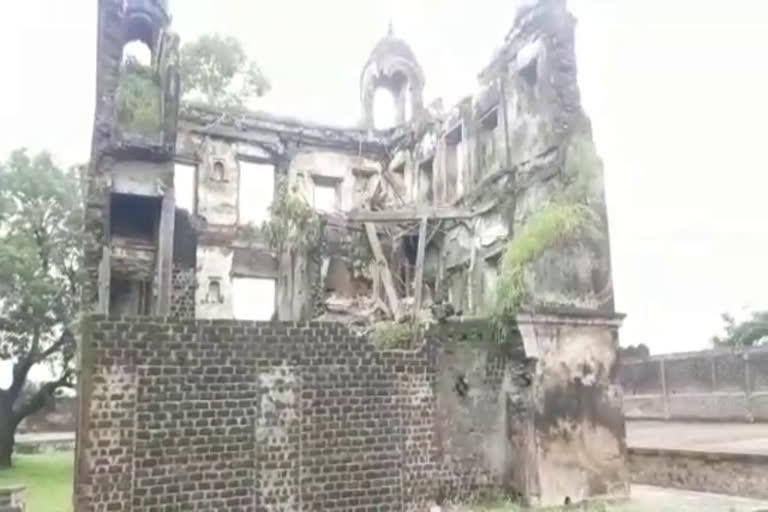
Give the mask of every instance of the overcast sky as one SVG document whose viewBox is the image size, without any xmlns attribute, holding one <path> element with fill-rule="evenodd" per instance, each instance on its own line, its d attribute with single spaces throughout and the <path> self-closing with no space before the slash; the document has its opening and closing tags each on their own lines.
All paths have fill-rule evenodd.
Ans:
<svg viewBox="0 0 768 512">
<path fill-rule="evenodd" d="M 764 154 L 768 108 L 768 1 L 758 0 L 571 0 L 571 9 L 577 17 L 577 54 L 583 102 L 593 122 L 598 150 L 605 162 L 617 308 L 629 314 L 622 332 L 623 344 L 647 343 L 655 353 L 707 348 L 722 311 L 768 306 L 768 233 L 764 198 L 768 189 L 768 169 Z M 249 0 L 170 0 L 176 29 L 185 41 L 210 30 L 230 33 L 242 39 L 270 77 L 274 90 L 263 102 L 265 108 L 313 120 L 342 125 L 353 125 L 359 117 L 358 75 L 367 56 L 392 19 L 396 35 L 408 40 L 426 72 L 425 102 L 441 96 L 447 106 L 474 89 L 477 74 L 513 23 L 514 2 L 499 0 L 395 0 L 390 2 L 361 0 L 284 0 L 266 3 Z M 94 99 L 96 0 L 28 0 L 4 3 L 0 26 L 0 155 L 17 146 L 51 150 L 62 165 L 88 160 Z"/>
</svg>

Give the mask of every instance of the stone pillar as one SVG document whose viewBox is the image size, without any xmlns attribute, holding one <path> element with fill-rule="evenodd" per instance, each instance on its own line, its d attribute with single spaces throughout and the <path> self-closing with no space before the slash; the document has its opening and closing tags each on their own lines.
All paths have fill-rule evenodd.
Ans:
<svg viewBox="0 0 768 512">
<path fill-rule="evenodd" d="M 518 321 L 527 357 L 537 359 L 532 386 L 532 415 L 535 461 L 528 464 L 532 466 L 530 501 L 533 506 L 553 506 L 579 502 L 596 496 L 627 497 L 629 492 L 624 421 L 620 386 L 618 382 L 618 345 L 617 330 L 622 319 L 616 316 L 608 317 L 590 313 L 536 313 L 519 314 Z"/>
<path fill-rule="evenodd" d="M 156 315 L 168 315 L 170 311 L 172 288 L 173 247 L 175 223 L 175 198 L 173 188 L 167 190 L 162 199 L 160 223 L 158 233 L 156 273 L 157 290 Z"/>
</svg>

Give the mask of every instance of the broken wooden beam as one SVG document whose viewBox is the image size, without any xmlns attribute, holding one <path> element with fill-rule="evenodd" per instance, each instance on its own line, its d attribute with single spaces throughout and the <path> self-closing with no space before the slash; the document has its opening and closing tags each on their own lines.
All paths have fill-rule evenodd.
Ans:
<svg viewBox="0 0 768 512">
<path fill-rule="evenodd" d="M 395 319 L 399 321 L 401 316 L 397 294 L 394 285 L 394 281 L 380 243 L 375 226 L 371 223 L 367 222 L 364 224 L 369 242 L 377 264 L 379 268 L 379 275 L 391 310 Z"/>
<path fill-rule="evenodd" d="M 414 280 L 415 286 L 415 293 L 414 312 L 413 317 L 417 323 L 420 315 L 422 302 L 423 272 L 425 253 L 427 229 L 428 220 L 425 216 L 421 221 L 419 229 L 416 263 L 416 272 Z"/>
<path fill-rule="evenodd" d="M 350 221 L 359 222 L 393 222 L 418 221 L 424 218 L 441 220 L 458 219 L 467 219 L 471 218 L 476 214 L 472 210 L 455 207 L 427 207 L 420 206 L 416 207 L 378 211 L 356 210 L 351 211 L 347 217 Z"/>
</svg>

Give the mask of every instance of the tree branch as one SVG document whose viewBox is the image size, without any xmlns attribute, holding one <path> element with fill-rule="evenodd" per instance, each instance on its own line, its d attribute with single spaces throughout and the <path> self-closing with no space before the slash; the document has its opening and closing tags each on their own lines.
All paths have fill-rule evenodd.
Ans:
<svg viewBox="0 0 768 512">
<path fill-rule="evenodd" d="M 39 362 L 44 360 L 58 351 L 70 342 L 74 342 L 74 338 L 71 332 L 68 328 L 65 328 L 61 334 L 59 339 L 42 352 L 37 360 Z"/>
<path fill-rule="evenodd" d="M 71 378 L 73 374 L 72 370 L 65 370 L 61 377 L 57 380 L 45 383 L 32 398 L 13 412 L 12 421 L 13 425 L 18 425 L 23 419 L 39 410 L 43 408 L 53 396 L 56 390 L 62 387 L 72 387 Z"/>
<path fill-rule="evenodd" d="M 61 334 L 59 339 L 41 353 L 37 355 L 39 339 L 33 343 L 33 347 L 26 356 L 14 365 L 13 370 L 13 379 L 8 392 L 14 402 L 22 390 L 29 372 L 33 365 L 43 360 L 52 355 L 74 339 L 70 330 L 65 328 Z"/>
</svg>

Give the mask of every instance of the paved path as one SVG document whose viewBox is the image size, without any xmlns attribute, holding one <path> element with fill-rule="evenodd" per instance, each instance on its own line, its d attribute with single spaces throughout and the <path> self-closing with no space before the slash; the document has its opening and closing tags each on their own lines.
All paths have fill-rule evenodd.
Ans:
<svg viewBox="0 0 768 512">
<path fill-rule="evenodd" d="M 768 455 L 768 424 L 725 423 L 668 422 L 638 421 L 628 420 L 626 424 L 627 428 L 627 442 L 629 447 L 673 449 L 715 452 L 761 454 Z"/>
</svg>

